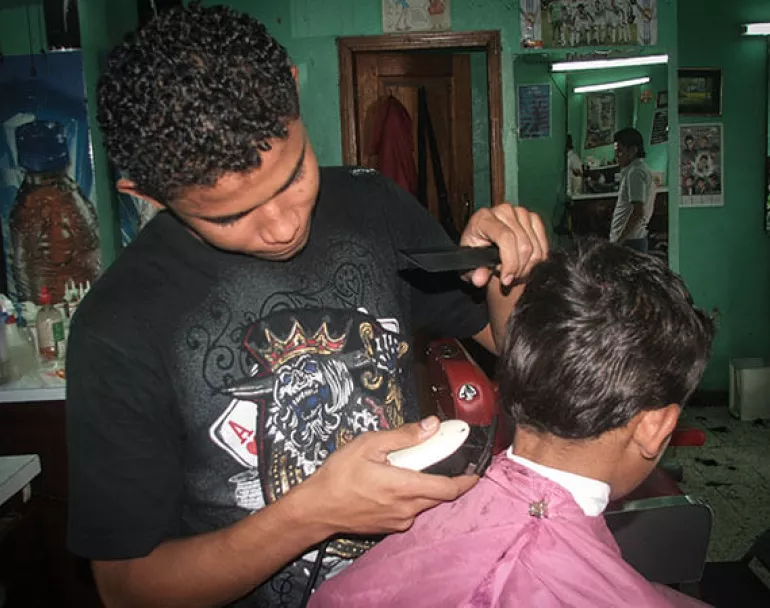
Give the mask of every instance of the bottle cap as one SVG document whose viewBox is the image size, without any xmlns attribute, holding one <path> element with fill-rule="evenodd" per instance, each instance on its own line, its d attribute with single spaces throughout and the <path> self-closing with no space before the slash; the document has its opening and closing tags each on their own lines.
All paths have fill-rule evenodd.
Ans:
<svg viewBox="0 0 770 608">
<path fill-rule="evenodd" d="M 18 153 L 18 163 L 26 170 L 37 173 L 57 172 L 66 168 L 70 161 L 66 133 L 63 125 L 59 122 L 38 120 L 17 127 L 15 134 Z"/>
<path fill-rule="evenodd" d="M 39 299 L 41 306 L 50 305 L 52 302 L 52 297 L 50 292 L 46 286 L 42 286 L 40 290 Z"/>
</svg>

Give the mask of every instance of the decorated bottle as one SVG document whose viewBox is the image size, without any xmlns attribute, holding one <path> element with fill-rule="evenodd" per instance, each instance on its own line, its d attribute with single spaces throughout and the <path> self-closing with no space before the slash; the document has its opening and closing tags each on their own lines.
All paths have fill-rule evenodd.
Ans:
<svg viewBox="0 0 770 608">
<path fill-rule="evenodd" d="M 9 217 L 12 274 L 18 300 L 29 300 L 45 286 L 49 288 L 53 301 L 63 301 L 65 282 L 70 278 L 78 282 L 94 281 L 100 270 L 100 257 L 97 216 L 94 207 L 68 173 L 70 158 L 65 130 L 61 124 L 53 121 L 35 121 L 16 128 L 16 137 L 19 165 L 27 172 Z"/>
</svg>

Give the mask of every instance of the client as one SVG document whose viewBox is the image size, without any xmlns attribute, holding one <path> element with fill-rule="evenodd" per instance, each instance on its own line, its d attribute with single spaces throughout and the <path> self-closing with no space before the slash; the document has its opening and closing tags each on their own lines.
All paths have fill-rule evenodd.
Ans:
<svg viewBox="0 0 770 608">
<path fill-rule="evenodd" d="M 510 318 L 497 373 L 502 407 L 509 412 L 516 426 L 514 441 L 508 452 L 498 455 L 476 487 L 454 502 L 443 504 L 419 516 L 409 531 L 388 537 L 339 575 L 326 581 L 312 598 L 309 606 L 468 607 L 658 607 L 703 605 L 696 600 L 647 581 L 624 561 L 602 515 L 609 500 L 628 494 L 651 472 L 667 445 L 683 406 L 697 385 L 708 359 L 714 330 L 711 320 L 694 306 L 683 281 L 657 259 L 608 242 L 587 241 L 571 252 L 555 251 L 532 271 L 525 291 Z"/>
</svg>

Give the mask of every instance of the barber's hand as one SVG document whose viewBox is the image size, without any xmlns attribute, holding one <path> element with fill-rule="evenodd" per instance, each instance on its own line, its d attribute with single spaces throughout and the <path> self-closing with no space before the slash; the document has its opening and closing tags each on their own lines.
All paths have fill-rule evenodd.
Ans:
<svg viewBox="0 0 770 608">
<path fill-rule="evenodd" d="M 324 519 L 320 523 L 327 527 L 330 535 L 338 533 L 373 534 L 403 531 L 409 528 L 417 514 L 442 502 L 454 500 L 478 482 L 478 477 L 469 475 L 452 478 L 421 473 L 390 465 L 386 457 L 389 452 L 419 444 L 435 433 L 439 425 L 438 418 L 430 417 L 419 423 L 407 424 L 395 430 L 364 433 L 337 451 L 310 477 L 297 487 L 296 491 L 305 493 L 305 500 L 314 501 L 315 516 Z"/>
<path fill-rule="evenodd" d="M 500 251 L 501 263 L 498 270 L 503 286 L 509 286 L 517 279 L 525 277 L 537 263 L 545 259 L 548 254 L 548 243 L 546 231 L 539 216 L 523 207 L 504 203 L 493 207 L 480 209 L 470 219 L 462 235 L 460 245 L 482 247 L 493 244 L 497 245 Z M 478 287 L 484 287 L 497 271 L 489 268 L 479 268 L 467 274 L 465 278 Z"/>
</svg>

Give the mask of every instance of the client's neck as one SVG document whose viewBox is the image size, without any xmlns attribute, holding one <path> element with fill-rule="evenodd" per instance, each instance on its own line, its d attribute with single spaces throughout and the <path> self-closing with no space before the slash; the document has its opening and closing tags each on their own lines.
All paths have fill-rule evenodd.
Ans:
<svg viewBox="0 0 770 608">
<path fill-rule="evenodd" d="M 615 458 L 609 453 L 603 437 L 587 440 L 575 440 L 563 439 L 547 433 L 539 433 L 529 429 L 517 428 L 513 445 L 513 454 L 541 465 L 608 483 L 612 480 L 615 466 Z"/>
</svg>

